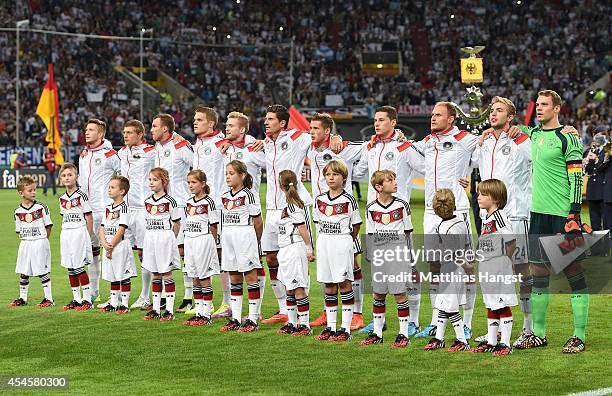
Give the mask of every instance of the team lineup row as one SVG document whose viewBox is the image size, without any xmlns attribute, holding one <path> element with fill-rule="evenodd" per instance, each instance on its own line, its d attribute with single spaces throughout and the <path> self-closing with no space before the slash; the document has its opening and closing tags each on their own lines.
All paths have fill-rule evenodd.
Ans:
<svg viewBox="0 0 612 396">
<path fill-rule="evenodd" d="M 76 167 L 64 166 L 59 177 L 68 190 L 60 199 L 64 224 L 80 223 L 82 243 L 62 246 L 62 265 L 68 268 L 75 299 L 67 308 L 89 309 L 98 292 L 100 242 L 106 253 L 101 277 L 111 282 L 111 301 L 102 309 L 127 313 L 131 277 L 136 274 L 130 247 L 138 247 L 142 263 L 143 290 L 135 306 L 148 305 L 150 288 L 153 292 L 153 306 L 144 318 L 173 320 L 174 284 L 171 271 L 180 267 L 180 257 L 184 258 L 185 301 L 195 299 L 195 315 L 187 324 L 206 325 L 212 317 L 233 314 L 223 330 L 256 331 L 265 276 L 261 277 L 260 247 L 265 253 L 272 286 L 280 312 L 262 323 L 285 323 L 279 332 L 301 335 L 311 334 L 308 313 L 308 260 L 313 258 L 309 213 L 310 205 L 317 228 L 317 280 L 325 285 L 325 315 L 316 320 L 327 325 L 319 339 L 347 340 L 357 317 L 362 323 L 360 306 L 353 311 L 356 300 L 361 300 L 359 269 L 354 266 L 360 249 L 357 237 L 361 220 L 356 200 L 351 196 L 351 177 L 369 176 L 366 234 L 390 231 L 404 235 L 412 230 L 409 207 L 410 181 L 416 173 L 425 174 L 425 234 L 434 235 L 449 221 L 470 240 L 469 203 L 461 182 L 475 163 L 495 186 L 486 186 L 491 202 L 482 204 L 496 224 L 488 229 L 507 229 L 515 235 L 526 235 L 526 223 L 537 213 L 579 223 L 578 169 L 572 165 L 574 136 L 561 133 L 556 92 L 546 91 L 538 97 L 538 127 L 521 131 L 509 126 L 516 110 L 509 100 L 495 97 L 491 117 L 492 132 L 481 139 L 453 127 L 456 115 L 452 106 L 442 101 L 433 108 L 431 123 L 432 133 L 420 142 L 405 141 L 394 129 L 398 116 L 389 105 L 378 109 L 374 119 L 376 135 L 367 143 L 348 143 L 331 134 L 334 121 L 324 113 L 313 116 L 310 134 L 285 128 L 290 118 L 286 108 L 276 105 L 269 107 L 265 120 L 267 139 L 263 142 L 245 139 L 249 118 L 237 112 L 228 116 L 225 136 L 216 132 L 217 114 L 204 106 L 195 110 L 194 128 L 198 137 L 194 147 L 175 135 L 172 117 L 161 114 L 154 119 L 150 130 L 156 146 L 144 144 L 144 125 L 135 119 L 124 124 L 125 146 L 117 153 L 104 141 L 105 123 L 91 119 L 86 128 L 87 147 L 79 159 L 78 180 Z M 394 346 L 406 346 L 410 336 L 434 336 L 427 349 L 443 348 L 444 328 L 449 317 L 458 336 L 450 350 L 467 350 L 475 295 L 475 285 L 463 285 L 466 291 L 450 294 L 443 283 L 429 285 L 434 310 L 430 325 L 419 328 L 420 281 L 416 278 L 401 290 L 389 284 L 375 288 L 372 332 L 362 344 L 382 343 L 385 293 L 395 294 L 401 326 Z M 538 132 L 546 138 L 550 128 L 557 139 L 571 143 L 560 152 L 564 173 L 573 175 L 553 210 L 538 211 L 539 200 L 525 193 L 540 179 L 531 142 Z M 506 269 L 524 272 L 520 301 L 525 320 L 515 347 L 526 348 L 546 345 L 545 316 L 531 319 L 531 277 L 524 240 L 512 240 L 516 247 L 498 254 Z M 509 332 L 501 323 L 512 325 L 509 307 L 517 303 L 508 296 L 502 307 L 489 304 L 490 334 L 475 350 L 510 354 Z M 32 189 L 21 184 L 22 202 L 15 215 L 22 242 L 28 241 L 27 220 L 40 222 L 42 228 L 30 235 L 32 240 L 43 241 L 48 209 L 25 197 Z M 52 304 L 48 271 L 31 272 L 35 254 L 22 253 L 40 251 L 42 246 L 20 249 L 17 272 L 22 274 L 20 305 L 27 301 L 27 276 L 40 276 L 50 292 L 41 306 Z M 210 277 L 220 272 L 225 304 L 213 315 Z M 584 323 L 575 324 L 575 333 L 564 348 L 565 353 L 584 350 Z M 313 169 L 312 197 L 298 178 L 307 156 Z M 263 168 L 267 174 L 266 219 L 261 218 L 258 188 Z M 243 277 L 248 285 L 249 317 L 241 319 Z M 431 273 L 449 272 L 448 263 L 430 262 Z M 342 325 L 335 329 L 339 288 L 342 301 Z M 91 208 L 91 216 L 78 216 L 72 212 L 82 210 L 83 201 Z M 161 291 L 166 295 L 166 313 L 161 314 Z M 93 244 L 90 262 L 87 251 L 88 236 Z M 464 296 L 456 301 L 446 301 L 447 295 Z M 457 312 L 463 304 L 465 325 Z M 497 326 L 501 328 L 502 342 L 497 343 Z M 89 262 L 90 283 L 84 265 Z M 547 267 L 536 266 L 540 275 Z M 448 209 L 442 217 L 440 208 Z"/>
</svg>

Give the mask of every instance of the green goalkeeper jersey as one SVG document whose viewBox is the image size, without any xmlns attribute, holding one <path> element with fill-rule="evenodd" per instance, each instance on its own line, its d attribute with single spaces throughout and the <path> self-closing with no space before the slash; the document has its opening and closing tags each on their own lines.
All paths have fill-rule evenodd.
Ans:
<svg viewBox="0 0 612 396">
<path fill-rule="evenodd" d="M 532 161 L 532 191 L 531 212 L 565 217 L 571 212 L 579 212 L 582 199 L 582 146 L 576 136 L 572 134 L 563 134 L 561 131 L 563 127 L 552 129 L 543 129 L 541 125 L 532 128 L 525 126 L 518 126 L 521 130 L 529 135 L 531 139 Z"/>
</svg>

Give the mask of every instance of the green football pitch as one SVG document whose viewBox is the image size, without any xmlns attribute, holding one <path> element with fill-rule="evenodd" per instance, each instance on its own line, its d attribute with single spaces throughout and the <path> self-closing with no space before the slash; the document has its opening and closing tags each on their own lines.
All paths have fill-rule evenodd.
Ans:
<svg viewBox="0 0 612 396">
<path fill-rule="evenodd" d="M 427 352 L 422 349 L 428 339 L 414 339 L 407 349 L 394 349 L 390 345 L 397 333 L 397 320 L 394 301 L 388 297 L 387 320 L 389 325 L 384 344 L 361 348 L 358 343 L 365 336 L 356 334 L 352 341 L 340 344 L 276 335 L 277 325 L 262 325 L 258 332 L 246 334 L 218 332 L 225 320 L 218 320 L 208 327 L 188 327 L 181 325 L 186 315 L 179 314 L 174 322 L 144 322 L 141 310 L 121 316 L 92 311 L 86 312 L 62 311 L 61 306 L 72 299 L 66 271 L 59 264 L 59 238 L 61 221 L 56 197 L 45 197 L 39 189 L 39 199 L 49 205 L 55 226 L 51 237 L 53 293 L 57 306 L 42 310 L 34 306 L 43 298 L 40 283 L 36 278 L 31 279 L 29 305 L 21 308 L 9 308 L 7 304 L 18 296 L 18 275 L 13 273 L 19 240 L 14 232 L 13 211 L 20 201 L 16 191 L 1 190 L 0 195 L 0 226 L 4 231 L 0 244 L 0 378 L 55 375 L 69 377 L 68 392 L 76 394 L 236 394 L 414 394 L 564 394 L 612 386 L 611 373 L 612 337 L 609 333 L 612 314 L 612 299 L 610 295 L 592 295 L 586 352 L 576 355 L 563 355 L 560 350 L 567 338 L 572 335 L 572 316 L 568 295 L 553 295 L 549 309 L 548 348 L 514 352 L 511 356 L 495 357 L 488 354 L 448 353 L 442 350 Z M 416 234 L 422 231 L 423 191 L 415 191 L 412 199 L 413 219 Z M 486 333 L 486 312 L 479 295 L 476 304 L 473 323 L 474 336 Z M 311 317 L 316 317 L 323 309 L 321 288 L 315 284 L 311 289 Z M 268 283 L 263 304 L 264 317 L 276 312 L 276 302 Z M 427 285 L 423 286 L 421 322 L 427 324 L 431 314 Z M 514 309 L 514 340 L 520 331 L 522 316 L 518 307 Z M 372 318 L 371 295 L 366 295 L 364 305 L 365 322 Z M 133 282 L 132 301 L 139 294 L 140 280 L 136 278 Z M 177 271 L 177 301 L 182 297 L 183 286 Z M 217 279 L 214 300 L 217 306 L 222 298 Z M 102 294 L 109 296 L 109 284 L 101 282 Z M 453 336 L 450 326 L 447 330 L 447 341 Z M 8 388 L 0 386 L 3 394 Z"/>
</svg>

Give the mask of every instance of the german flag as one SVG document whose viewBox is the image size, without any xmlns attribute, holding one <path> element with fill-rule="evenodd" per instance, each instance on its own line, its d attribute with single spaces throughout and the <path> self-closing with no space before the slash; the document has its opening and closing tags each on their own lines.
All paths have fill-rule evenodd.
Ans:
<svg viewBox="0 0 612 396">
<path fill-rule="evenodd" d="M 302 115 L 300 111 L 293 106 L 289 107 L 289 116 L 290 114 L 288 129 L 297 129 L 301 131 L 310 132 L 310 125 L 307 119 Z"/>
<path fill-rule="evenodd" d="M 64 158 L 61 151 L 62 141 L 59 126 L 59 106 L 58 91 L 53 72 L 53 64 L 48 63 L 48 78 L 41 95 L 37 108 L 36 113 L 45 125 L 48 131 L 45 139 L 49 148 L 55 149 L 55 155 L 56 165 L 61 166 L 64 162 Z"/>
<path fill-rule="evenodd" d="M 532 127 L 536 125 L 537 123 L 535 107 L 536 107 L 536 102 L 537 96 L 533 98 L 532 98 L 527 105 L 527 107 L 525 113 L 525 117 L 523 123 L 524 125 Z"/>
</svg>

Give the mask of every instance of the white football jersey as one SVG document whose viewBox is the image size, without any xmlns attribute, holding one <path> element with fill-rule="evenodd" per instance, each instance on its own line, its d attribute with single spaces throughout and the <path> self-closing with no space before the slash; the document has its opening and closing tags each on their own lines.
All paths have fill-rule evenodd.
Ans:
<svg viewBox="0 0 612 396">
<path fill-rule="evenodd" d="M 345 186 L 345 191 L 352 195 L 352 173 L 354 163 L 360 160 L 363 149 L 363 142 L 343 142 L 344 149 L 336 155 L 329 147 L 329 139 L 325 144 L 320 147 L 312 143 L 307 154 L 310 162 L 311 172 L 311 182 L 313 199 L 329 190 L 329 188 L 324 178 L 323 170 L 329 161 L 334 160 L 339 160 L 344 162 L 348 169 L 348 177 Z"/>
<path fill-rule="evenodd" d="M 319 234 L 329 234 L 334 235 L 351 234 L 354 226 L 363 223 L 359 211 L 358 203 L 354 197 L 344 191 L 341 195 L 331 198 L 329 192 L 319 195 L 315 200 L 315 205 L 313 209 L 313 218 L 317 226 L 317 230 Z"/>
<path fill-rule="evenodd" d="M 298 230 L 298 227 L 305 224 L 308 217 L 306 207 L 300 208 L 291 204 L 287 204 L 287 206 L 282 209 L 279 223 L 278 242 L 279 247 L 285 247 L 298 242 L 304 242 Z"/>
<path fill-rule="evenodd" d="M 47 238 L 46 226 L 53 225 L 48 207 L 43 203 L 36 202 L 28 209 L 21 205 L 16 208 L 15 213 L 15 227 L 16 231 L 19 235 L 21 240 L 34 240 Z"/>
<path fill-rule="evenodd" d="M 87 147 L 81 152 L 79 160 L 79 173 L 78 182 L 81 189 L 87 194 L 92 211 L 100 213 L 105 210 L 106 205 L 110 204 L 112 200 L 108 196 L 108 187 L 111 177 L 115 174 L 119 174 L 121 170 L 121 162 L 111 144 L 108 140 L 104 140 L 98 147 Z"/>
<path fill-rule="evenodd" d="M 252 191 L 246 187 L 233 194 L 231 190 L 223 193 L 221 198 L 222 204 L 222 227 L 235 226 L 251 226 L 253 223 L 252 218 L 261 215 L 261 208 Z"/>
<path fill-rule="evenodd" d="M 411 210 L 408 202 L 394 197 L 391 203 L 385 206 L 376 200 L 368 204 L 366 208 L 366 234 L 393 234 L 402 235 L 413 230 L 413 226 L 411 220 Z"/>
<path fill-rule="evenodd" d="M 61 195 L 59 199 L 60 205 L 60 213 L 62 217 L 62 229 L 71 229 L 83 227 L 86 227 L 86 223 L 84 215 L 92 212 L 87 195 L 78 188 L 78 189 L 71 194 L 65 193 Z"/>
<path fill-rule="evenodd" d="M 454 127 L 448 130 L 435 134 L 431 134 L 422 140 L 425 159 L 425 205 L 426 209 L 432 210 L 432 202 L 434 194 L 440 189 L 447 188 L 454 192 L 456 211 L 469 211 L 470 203 L 466 191 L 459 183 L 459 179 L 467 177 L 470 172 L 470 159 L 477 145 L 479 137 Z"/>
<path fill-rule="evenodd" d="M 146 231 L 161 231 L 172 230 L 173 222 L 180 220 L 183 208 L 179 208 L 175 199 L 166 193 L 165 195 L 156 199 L 153 194 L 145 200 L 145 211 Z"/>
<path fill-rule="evenodd" d="M 307 152 L 312 142 L 311 137 L 309 133 L 293 129 L 282 131 L 275 141 L 268 139 L 265 144 L 267 186 L 266 205 L 267 209 L 282 209 L 286 204 L 286 198 L 278 183 L 278 178 L 281 171 L 287 169 L 293 171 L 296 175 L 298 179 L 298 186 L 296 186 L 300 197 L 306 206 L 312 205 L 312 198 L 301 181 L 301 177 Z"/>
<path fill-rule="evenodd" d="M 194 195 L 187 201 L 185 209 L 186 217 L 184 231 L 185 237 L 198 237 L 198 236 L 210 234 L 210 226 L 219 223 L 219 212 L 213 200 L 209 195 L 199 200 L 195 200 Z"/>
<path fill-rule="evenodd" d="M 220 206 L 220 196 L 227 188 L 225 181 L 225 172 L 223 155 L 218 147 L 226 142 L 222 133 L 219 133 L 212 136 L 197 137 L 194 147 L 193 160 L 193 169 L 198 169 L 203 171 L 207 178 L 207 183 L 210 188 L 210 195 L 215 202 Z"/>
<path fill-rule="evenodd" d="M 492 133 L 485 139 L 482 146 L 477 146 L 472 156 L 472 163 L 479 168 L 481 180 L 496 179 L 501 180 L 505 184 L 507 191 L 507 202 L 504 211 L 510 219 L 519 220 L 529 219 L 531 199 L 531 141 L 527 134 L 521 133 L 516 139 L 510 139 L 504 131 L 497 140 Z"/>
<path fill-rule="evenodd" d="M 378 194 L 369 181 L 375 171 L 382 170 L 390 170 L 396 173 L 397 187 L 398 185 L 396 196 L 401 199 L 408 202 L 410 201 L 411 188 L 411 182 L 416 173 L 424 173 L 424 158 L 419 146 L 421 144 L 410 141 L 402 142 L 397 142 L 396 137 L 397 133 L 394 131 L 390 139 L 382 140 L 378 140 L 372 144 L 372 142 L 364 143 L 364 147 L 361 158 L 355 168 L 355 173 L 354 175 L 357 179 L 366 174 L 368 175 L 368 195 L 367 202 L 373 202 L 378 198 Z"/>
<path fill-rule="evenodd" d="M 127 178 L 130 184 L 129 192 L 125 198 L 126 202 L 131 209 L 142 209 L 144 206 L 144 201 L 151 193 L 148 180 L 150 171 L 155 165 L 156 152 L 154 147 L 143 142 L 143 144 L 131 146 L 125 146 L 120 149 L 118 153 L 121 163 L 121 175 Z"/>
<path fill-rule="evenodd" d="M 499 209 L 484 217 L 482 224 L 482 231 L 479 240 L 479 249 L 484 257 L 484 259 L 489 259 L 506 255 L 506 244 L 516 239 L 516 236 L 509 221 L 504 211 Z"/>
<path fill-rule="evenodd" d="M 128 206 L 125 201 L 117 205 L 111 204 L 106 207 L 105 215 L 102 220 L 101 225 L 104 229 L 105 236 L 107 243 L 111 242 L 112 240 L 119 230 L 119 227 L 122 226 L 128 229 L 129 219 L 129 211 Z"/>
<path fill-rule="evenodd" d="M 262 175 L 262 171 L 266 169 L 266 155 L 264 151 L 253 151 L 253 147 L 252 144 L 237 144 L 227 141 L 230 145 L 224 155 L 224 164 L 223 169 L 225 172 L 225 166 L 233 160 L 239 160 L 245 163 L 248 172 L 251 176 L 253 180 L 253 186 L 251 189 L 259 203 L 260 199 L 260 195 L 259 192 Z M 230 189 L 225 182 L 223 182 L 224 188 L 223 192 L 224 192 Z"/>
<path fill-rule="evenodd" d="M 155 146 L 156 150 L 155 166 L 166 169 L 169 173 L 170 181 L 168 192 L 173 198 L 179 207 L 183 208 L 190 195 L 187 182 L 187 175 L 191 169 L 194 160 L 193 149 L 190 143 L 185 140 L 175 144 L 172 138 L 165 142 L 156 142 Z"/>
<path fill-rule="evenodd" d="M 439 247 L 442 257 L 448 257 L 448 252 L 452 252 L 455 256 L 463 253 L 459 253 L 471 248 L 471 236 L 468 231 L 465 221 L 461 218 L 457 216 L 453 216 L 451 219 L 442 220 L 436 229 L 436 233 L 438 236 Z"/>
</svg>

